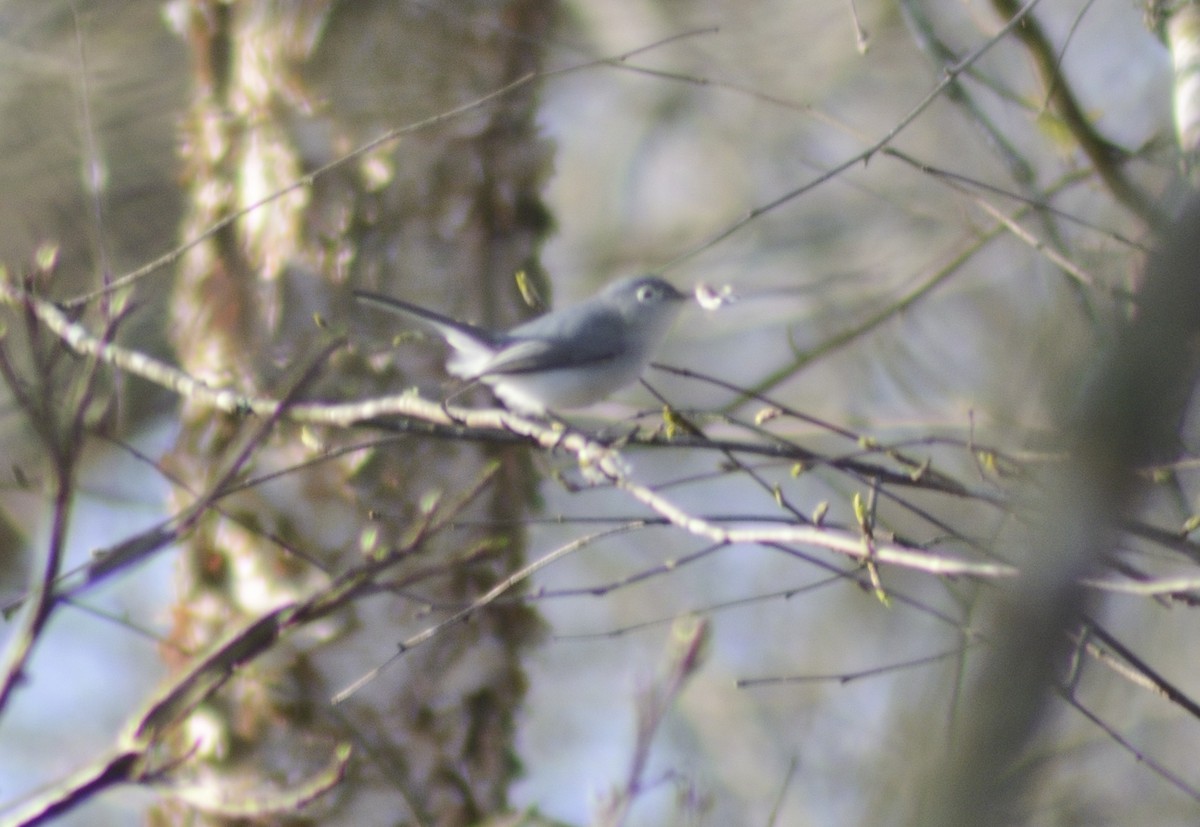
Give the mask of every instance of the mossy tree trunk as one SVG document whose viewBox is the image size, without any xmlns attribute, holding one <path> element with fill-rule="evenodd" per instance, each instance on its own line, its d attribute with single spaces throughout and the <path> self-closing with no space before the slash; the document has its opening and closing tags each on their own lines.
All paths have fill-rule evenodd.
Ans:
<svg viewBox="0 0 1200 827">
<path fill-rule="evenodd" d="M 517 449 L 400 438 L 338 455 L 335 450 L 377 438 L 375 432 L 313 431 L 279 422 L 260 439 L 263 423 L 197 409 L 186 410 L 171 461 L 182 503 L 205 489 L 243 455 L 242 479 L 285 473 L 225 498 L 201 521 L 182 554 L 173 644 L 199 652 L 273 607 L 293 601 L 357 564 L 402 542 L 432 503 L 442 508 L 491 474 L 460 516 L 472 525 L 418 543 L 383 579 L 396 585 L 282 641 L 271 654 L 239 672 L 191 728 L 217 788 L 253 800 L 326 762 L 338 742 L 356 747 L 345 783 L 304 814 L 321 811 L 320 823 L 465 825 L 503 808 L 513 772 L 513 718 L 525 690 L 521 657 L 540 627 L 525 607 L 496 608 L 436 636 L 342 706 L 330 707 L 332 693 L 392 654 L 398 640 L 478 596 L 521 563 L 524 547 L 522 524 L 534 485 L 526 455 Z M 181 366 L 196 376 L 248 392 L 285 394 L 305 365 L 319 365 L 296 391 L 306 399 L 353 399 L 400 389 L 437 369 L 432 361 L 384 371 L 368 352 L 388 344 L 394 321 L 358 311 L 348 298 L 353 285 L 408 296 L 454 313 L 503 324 L 519 316 L 513 274 L 532 269 L 547 224 L 538 194 L 549 167 L 549 146 L 536 135 L 534 87 L 530 86 L 374 150 L 255 210 L 193 248 L 182 262 L 172 304 L 171 330 Z M 185 240 L 388 130 L 450 110 L 536 70 L 552 7 L 546 0 L 456 3 L 452 10 L 395 2 L 195 2 L 180 24 L 193 54 L 194 98 L 184 123 L 182 145 L 191 205 L 181 234 Z M 316 315 L 353 342 L 322 361 L 313 356 L 330 337 Z"/>
</svg>

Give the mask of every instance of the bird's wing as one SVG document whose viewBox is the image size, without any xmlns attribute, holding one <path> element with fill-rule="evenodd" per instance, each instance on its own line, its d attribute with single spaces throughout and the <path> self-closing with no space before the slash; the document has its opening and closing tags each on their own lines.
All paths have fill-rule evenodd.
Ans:
<svg viewBox="0 0 1200 827">
<path fill-rule="evenodd" d="M 575 316 L 571 308 L 557 314 L 545 324 L 540 318 L 520 326 L 505 336 L 506 342 L 479 371 L 480 375 L 514 374 L 598 364 L 615 358 L 621 351 L 623 322 L 616 314 L 591 312 L 586 315 Z"/>
</svg>

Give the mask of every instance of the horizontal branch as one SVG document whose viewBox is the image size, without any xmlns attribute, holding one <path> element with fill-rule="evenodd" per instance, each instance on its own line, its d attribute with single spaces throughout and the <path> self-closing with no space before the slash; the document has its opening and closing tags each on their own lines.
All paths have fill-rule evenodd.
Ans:
<svg viewBox="0 0 1200 827">
<path fill-rule="evenodd" d="M 175 367 L 147 355 L 95 337 L 86 328 L 72 321 L 55 305 L 0 280 L 0 301 L 26 307 L 74 352 L 96 358 L 167 389 L 191 401 L 229 413 L 285 418 L 300 422 L 344 427 L 392 416 L 408 417 L 438 428 L 478 430 L 527 440 L 546 450 L 561 450 L 575 455 L 586 477 L 595 482 L 610 482 L 676 526 L 688 532 L 722 544 L 745 543 L 801 544 L 825 549 L 857 559 L 910 568 L 941 576 L 1011 577 L 1018 572 L 1006 564 L 977 562 L 929 552 L 920 548 L 866 537 L 860 532 L 813 525 L 764 526 L 749 528 L 726 528 L 688 513 L 669 499 L 630 478 L 626 464 L 616 449 L 588 437 L 583 432 L 498 409 L 473 409 L 452 407 L 409 393 L 354 402 L 287 402 L 272 398 L 246 395 L 225 388 L 214 388 Z"/>
</svg>

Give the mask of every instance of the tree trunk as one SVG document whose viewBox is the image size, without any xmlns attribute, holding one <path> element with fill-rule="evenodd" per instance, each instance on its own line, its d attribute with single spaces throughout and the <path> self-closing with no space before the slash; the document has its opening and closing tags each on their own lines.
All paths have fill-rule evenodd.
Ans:
<svg viewBox="0 0 1200 827">
<path fill-rule="evenodd" d="M 374 438 L 373 432 L 317 432 L 278 422 L 260 442 L 253 436 L 263 422 L 186 409 L 170 465 L 181 480 L 180 505 L 211 485 L 250 443 L 242 478 L 287 473 L 224 498 L 201 521 L 183 552 L 173 644 L 197 653 L 276 606 L 298 600 L 336 575 L 402 542 L 435 499 L 444 507 L 494 467 L 494 475 L 460 516 L 469 525 L 421 541 L 386 575 L 395 586 L 280 641 L 272 653 L 238 672 L 185 737 L 197 738 L 202 718 L 210 728 L 198 749 L 221 792 L 255 799 L 324 765 L 340 742 L 355 747 L 346 781 L 303 813 L 326 823 L 465 825 L 503 808 L 513 772 L 513 718 L 525 688 L 520 656 L 540 628 L 535 614 L 521 606 L 491 609 L 434 637 L 341 706 L 330 706 L 332 693 L 393 654 L 398 641 L 473 600 L 521 563 L 533 477 L 524 451 L 402 437 L 340 455 L 335 450 Z M 439 365 L 431 359 L 380 375 L 384 360 L 367 358 L 387 346 L 394 321 L 356 310 L 348 298 L 353 285 L 393 293 L 462 316 L 505 325 L 518 316 L 514 274 L 532 268 L 547 223 L 539 197 L 551 150 L 536 134 L 534 89 L 528 84 L 490 103 L 384 145 L 251 212 L 190 250 L 182 263 L 172 305 L 172 330 L 180 364 L 195 376 L 242 391 L 284 395 L 327 337 L 313 315 L 350 334 L 354 346 L 336 351 L 296 393 L 306 399 L 355 399 L 433 380 Z M 552 17 L 546 0 L 456 3 L 452 9 L 396 2 L 194 2 L 182 24 L 193 55 L 194 99 L 184 125 L 183 149 L 191 200 L 182 235 L 185 240 L 388 130 L 451 110 L 537 69 Z"/>
</svg>

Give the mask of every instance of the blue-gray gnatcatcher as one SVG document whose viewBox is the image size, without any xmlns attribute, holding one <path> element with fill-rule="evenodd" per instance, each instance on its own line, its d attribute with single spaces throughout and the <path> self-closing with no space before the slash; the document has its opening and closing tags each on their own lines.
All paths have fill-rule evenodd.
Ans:
<svg viewBox="0 0 1200 827">
<path fill-rule="evenodd" d="M 355 298 L 386 310 L 424 322 L 438 332 L 454 351 L 447 363 L 448 372 L 465 380 L 485 382 L 506 406 L 516 412 L 541 415 L 550 410 L 586 407 L 639 378 L 688 296 L 657 276 L 641 276 L 615 282 L 597 295 L 577 305 L 551 312 L 502 333 L 467 324 L 403 301 L 364 291 L 355 291 Z"/>
</svg>

